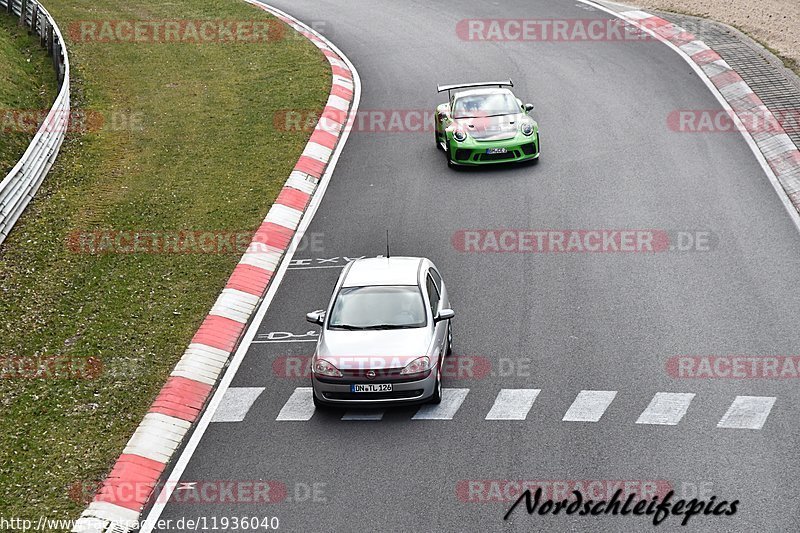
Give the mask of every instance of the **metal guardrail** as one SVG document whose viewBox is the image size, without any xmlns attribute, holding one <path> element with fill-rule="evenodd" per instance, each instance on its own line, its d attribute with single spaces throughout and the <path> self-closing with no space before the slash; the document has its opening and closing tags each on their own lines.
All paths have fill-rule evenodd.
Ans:
<svg viewBox="0 0 800 533">
<path fill-rule="evenodd" d="M 70 106 L 69 64 L 66 46 L 59 28 L 47 10 L 36 0 L 0 0 L 1 9 L 19 18 L 20 24 L 39 36 L 40 42 L 52 58 L 59 85 L 59 92 L 48 114 L 22 157 L 0 184 L 0 243 L 2 243 L 38 189 L 51 167 L 59 151 L 69 124 Z"/>
</svg>

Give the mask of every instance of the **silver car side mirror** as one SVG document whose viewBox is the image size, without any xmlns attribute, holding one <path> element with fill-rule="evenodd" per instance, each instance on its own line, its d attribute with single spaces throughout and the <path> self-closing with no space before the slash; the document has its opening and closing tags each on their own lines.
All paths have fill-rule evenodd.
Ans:
<svg viewBox="0 0 800 533">
<path fill-rule="evenodd" d="M 527 113 L 528 112 L 532 111 L 534 109 L 534 105 L 530 103 L 528 103 L 524 105 L 524 108 Z"/>
<path fill-rule="evenodd" d="M 325 310 L 318 310 L 306 314 L 306 320 L 311 323 L 321 325 L 324 323 L 325 315 Z"/>
<path fill-rule="evenodd" d="M 435 322 L 439 322 L 439 321 L 452 319 L 455 315 L 455 312 L 451 309 L 442 309 L 437 315 L 434 320 Z"/>
</svg>

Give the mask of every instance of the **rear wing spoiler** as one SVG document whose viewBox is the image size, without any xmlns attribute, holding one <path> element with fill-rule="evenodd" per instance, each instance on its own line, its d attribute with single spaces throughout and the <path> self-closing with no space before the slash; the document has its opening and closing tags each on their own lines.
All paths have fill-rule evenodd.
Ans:
<svg viewBox="0 0 800 533">
<path fill-rule="evenodd" d="M 437 92 L 441 92 L 448 91 L 448 100 L 450 97 L 450 92 L 455 89 L 460 89 L 492 86 L 503 87 L 505 86 L 510 87 L 514 87 L 512 80 L 508 79 L 509 80 L 501 81 L 479 82 L 459 84 L 445 85 L 437 85 Z"/>
</svg>

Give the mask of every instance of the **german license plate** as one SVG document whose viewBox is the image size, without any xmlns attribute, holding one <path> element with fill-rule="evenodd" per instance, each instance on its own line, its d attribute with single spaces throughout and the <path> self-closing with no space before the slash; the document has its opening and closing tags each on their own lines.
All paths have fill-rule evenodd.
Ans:
<svg viewBox="0 0 800 533">
<path fill-rule="evenodd" d="M 487 154 L 500 154 L 507 153 L 507 148 L 501 147 L 503 148 L 488 148 L 486 151 Z"/>
<path fill-rule="evenodd" d="M 351 392 L 356 393 L 369 393 L 392 392 L 392 384 L 351 384 Z"/>
</svg>

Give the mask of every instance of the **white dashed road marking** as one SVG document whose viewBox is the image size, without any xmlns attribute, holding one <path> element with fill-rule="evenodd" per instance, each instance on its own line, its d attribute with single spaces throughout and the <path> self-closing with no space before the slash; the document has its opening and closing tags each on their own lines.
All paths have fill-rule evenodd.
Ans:
<svg viewBox="0 0 800 533">
<path fill-rule="evenodd" d="M 289 399 L 281 410 L 276 419 L 278 421 L 307 421 L 313 416 L 315 409 L 313 402 L 313 391 L 311 387 L 297 387 L 294 391 Z"/>
<path fill-rule="evenodd" d="M 638 424 L 677 425 L 686 413 L 691 402 L 695 395 L 694 393 L 668 393 L 660 392 L 655 395 L 646 409 L 641 414 L 636 422 Z"/>
<path fill-rule="evenodd" d="M 265 389 L 257 387 L 237 387 L 227 389 L 218 408 L 215 412 L 211 422 L 239 422 L 243 420 L 253 404 Z"/>
<path fill-rule="evenodd" d="M 587 422 L 598 422 L 603 415 L 616 396 L 617 391 L 582 390 L 578 395 L 562 419 L 564 421 Z"/>
<path fill-rule="evenodd" d="M 717 425 L 718 428 L 750 429 L 758 430 L 762 429 L 776 401 L 776 397 L 737 396 Z M 638 417 L 635 424 L 668 425 L 678 425 L 686 414 L 695 394 L 659 392 L 655 394 L 647 407 Z M 501 389 L 489 411 L 485 416 L 485 420 L 525 420 L 542 389 Z M 581 390 L 561 419 L 567 422 L 597 422 L 603 417 L 619 391 Z M 213 418 L 212 422 L 241 422 L 265 389 L 256 387 L 240 387 L 227 390 Z M 460 409 L 470 389 L 464 388 L 444 389 L 441 404 L 423 404 L 413 416 L 412 420 L 451 420 Z M 315 413 L 312 387 L 297 387 L 276 416 L 276 421 L 309 421 Z M 386 409 L 361 409 L 355 408 L 346 411 L 341 417 L 341 421 L 383 421 Z"/>
<path fill-rule="evenodd" d="M 466 397 L 470 389 L 443 389 L 441 403 L 437 405 L 431 404 L 423 405 L 412 418 L 414 420 L 448 420 L 452 419 L 460 407 Z"/>
<path fill-rule="evenodd" d="M 776 397 L 737 396 L 725 414 L 719 422 L 717 428 L 753 429 L 761 429 L 766 421 L 776 400 Z"/>
<path fill-rule="evenodd" d="M 492 407 L 484 419 L 489 420 L 525 420 L 534 402 L 541 390 L 539 389 L 501 389 Z"/>
</svg>

